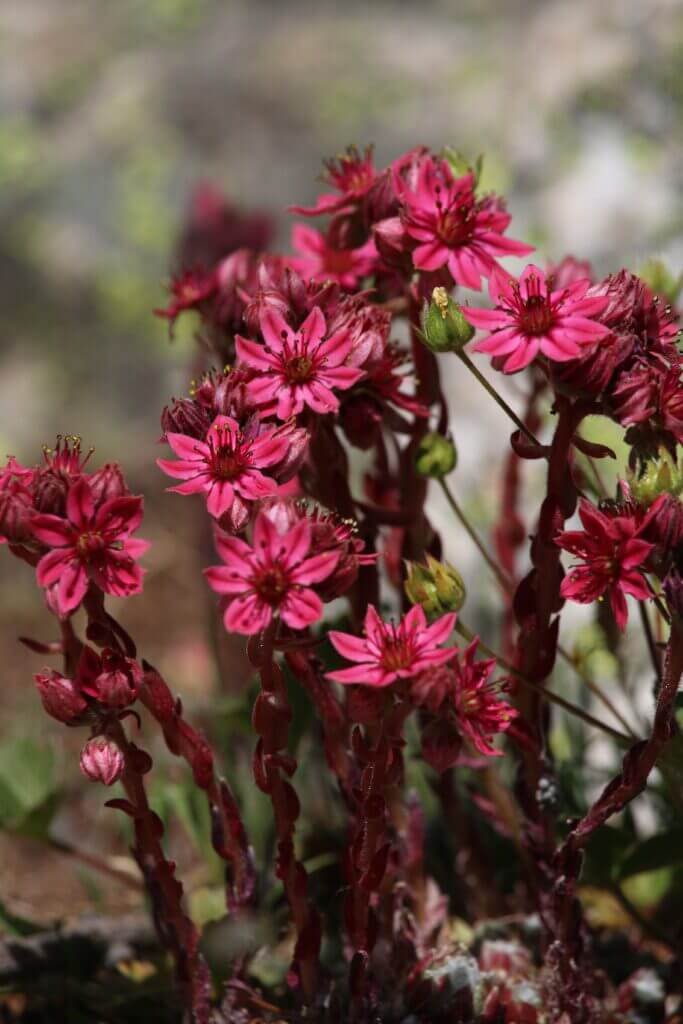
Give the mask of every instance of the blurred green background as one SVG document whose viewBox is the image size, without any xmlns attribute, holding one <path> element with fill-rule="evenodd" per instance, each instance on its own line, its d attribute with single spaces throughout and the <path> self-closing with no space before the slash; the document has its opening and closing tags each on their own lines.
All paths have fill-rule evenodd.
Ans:
<svg viewBox="0 0 683 1024">
<path fill-rule="evenodd" d="M 169 396 L 187 390 L 192 332 L 180 330 L 173 344 L 151 310 L 162 302 L 170 255 L 190 190 L 199 179 L 212 179 L 240 204 L 273 210 L 285 247 L 291 221 L 284 208 L 314 199 L 321 159 L 352 143 L 375 142 L 380 164 L 418 143 L 486 154 L 485 185 L 505 191 L 515 220 L 514 237 L 534 240 L 544 260 L 570 252 L 593 260 L 602 273 L 658 255 L 679 270 L 683 262 L 683 4 L 678 0 L 424 0 L 420 3 L 218 0 L 1 0 L 0 22 L 0 450 L 32 463 L 57 432 L 77 433 L 97 448 L 96 459 L 118 458 L 149 504 L 145 535 L 154 539 L 146 597 L 128 603 L 124 615 L 148 657 L 173 673 L 173 684 L 201 714 L 215 681 L 203 623 L 209 601 L 198 570 L 198 504 L 163 494 L 164 481 L 154 467 L 159 411 Z M 63 732 L 42 718 L 30 680 L 39 660 L 15 644 L 18 632 L 49 638 L 50 624 L 28 568 L 4 555 L 0 577 L 1 734 L 47 736 L 55 755 L 54 778 L 61 779 Z M 449 381 L 462 463 L 457 487 L 483 515 L 494 474 L 481 475 L 482 458 L 497 459 L 508 427 L 466 382 Z M 27 871 L 31 871 L 30 912 L 38 905 L 47 915 L 92 899 L 92 890 L 74 878 L 56 899 L 53 884 L 37 882 L 35 852 L 2 840 L 8 871 L 1 896 L 21 911 Z M 77 790 L 60 833 L 78 821 L 109 822 L 112 812 L 99 812 L 100 795 Z"/>
</svg>

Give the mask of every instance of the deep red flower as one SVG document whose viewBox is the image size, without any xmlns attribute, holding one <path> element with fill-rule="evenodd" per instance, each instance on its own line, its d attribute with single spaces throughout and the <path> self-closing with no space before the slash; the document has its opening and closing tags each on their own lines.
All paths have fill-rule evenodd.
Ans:
<svg viewBox="0 0 683 1024">
<path fill-rule="evenodd" d="M 490 331 L 488 337 L 474 346 L 475 351 L 485 352 L 496 357 L 507 357 L 502 365 L 505 373 L 513 373 L 525 367 L 541 354 L 558 363 L 576 358 L 587 346 L 593 345 L 609 333 L 609 328 L 593 319 L 607 304 L 606 296 L 589 294 L 590 283 L 586 278 L 556 290 L 552 277 L 547 277 L 539 267 L 531 264 L 525 268 L 518 281 L 498 269 L 493 270 L 489 279 L 489 293 L 496 308 L 492 310 L 463 307 L 463 314 L 474 326 Z"/>
<path fill-rule="evenodd" d="M 411 688 L 411 698 L 437 715 L 453 715 L 459 733 L 480 753 L 489 756 L 498 756 L 502 753 L 493 744 L 493 735 L 506 731 L 517 713 L 516 709 L 500 698 L 499 689 L 490 679 L 496 664 L 495 659 L 475 660 L 479 640 L 476 636 L 465 650 L 457 653 L 444 665 L 427 669 L 414 679 Z"/>
<path fill-rule="evenodd" d="M 623 631 L 629 617 L 625 595 L 629 594 L 639 600 L 648 600 L 650 593 L 642 568 L 655 545 L 642 539 L 638 534 L 646 527 L 644 522 L 638 523 L 635 516 L 618 514 L 612 517 L 594 507 L 589 501 L 582 499 L 579 508 L 579 515 L 584 529 L 580 531 L 565 531 L 558 534 L 555 541 L 559 546 L 584 562 L 572 568 L 562 582 L 560 595 L 580 603 L 590 603 L 608 595 L 617 627 Z M 657 514 L 659 499 L 648 512 L 648 519 Z"/>
<path fill-rule="evenodd" d="M 424 156 L 418 159 L 417 174 L 409 173 L 405 181 L 399 173 L 394 175 L 402 205 L 401 218 L 407 233 L 417 244 L 412 255 L 414 266 L 422 271 L 435 271 L 447 265 L 454 282 L 480 291 L 482 277 L 488 277 L 500 256 L 511 255 L 523 256 L 533 251 L 533 246 L 503 236 L 511 220 L 500 199 L 491 196 L 480 199 L 476 197 L 474 175 L 470 173 L 456 179 L 446 160 Z"/>
<path fill-rule="evenodd" d="M 154 309 L 155 315 L 169 320 L 169 327 L 172 333 L 176 320 L 180 314 L 189 310 L 197 310 L 214 295 L 218 286 L 218 279 L 214 270 L 193 269 L 183 271 L 179 274 L 173 275 L 168 287 L 171 299 L 167 307 Z"/>
<path fill-rule="evenodd" d="M 313 533 L 311 524 L 304 519 L 283 533 L 264 511 L 255 520 L 253 546 L 241 539 L 218 533 L 216 537 L 217 551 L 225 564 L 204 570 L 211 588 L 226 597 L 227 605 L 224 616 L 225 629 L 231 632 L 253 635 L 264 630 L 277 614 L 291 629 L 305 629 L 321 617 L 323 609 L 322 599 L 310 586 L 323 582 L 334 572 L 339 560 L 339 552 L 335 550 L 311 555 Z"/>
<path fill-rule="evenodd" d="M 31 536 L 31 521 L 33 513 L 33 500 L 31 484 L 34 478 L 34 471 L 23 466 L 13 457 L 9 457 L 6 466 L 0 470 L 0 545 L 6 542 L 20 544 Z"/>
<path fill-rule="evenodd" d="M 329 237 L 307 225 L 297 224 L 292 229 L 292 245 L 297 255 L 290 257 L 290 264 L 305 278 L 320 282 L 333 281 L 348 290 L 355 289 L 363 278 L 371 275 L 376 267 L 378 256 L 374 241 L 370 239 L 360 246 L 353 248 L 345 248 L 336 246 Z"/>
<path fill-rule="evenodd" d="M 355 207 L 365 197 L 376 181 L 377 175 L 373 160 L 373 146 L 368 146 L 361 154 L 355 146 L 349 146 L 345 152 L 333 159 L 326 160 L 322 179 L 336 190 L 336 193 L 327 193 L 319 196 L 314 207 L 300 206 L 289 206 L 290 212 L 306 216 L 315 216 L 335 213 Z"/>
<path fill-rule="evenodd" d="M 80 476 L 70 488 L 66 503 L 66 518 L 45 514 L 35 515 L 32 521 L 32 531 L 35 538 L 50 549 L 41 559 L 37 567 L 37 581 L 41 587 L 52 588 L 56 607 L 60 615 L 66 616 L 76 609 L 85 595 L 90 579 L 106 593 L 118 596 L 128 596 L 141 591 L 143 571 L 135 561 L 148 548 L 148 542 L 130 536 L 138 527 L 142 518 L 143 503 L 140 497 L 123 497 L 110 500 L 96 508 L 90 484 L 85 476 Z"/>
<path fill-rule="evenodd" d="M 452 632 L 456 619 L 455 613 L 446 613 L 429 626 L 421 605 L 413 606 L 397 625 L 383 622 L 374 606 L 369 605 L 364 622 L 364 634 L 362 638 L 337 631 L 330 631 L 329 639 L 340 655 L 355 663 L 354 667 L 327 673 L 327 678 L 345 684 L 361 684 L 377 687 L 384 687 L 399 679 L 411 678 L 428 667 L 442 664 L 452 656 L 453 648 L 438 648 Z"/>
<path fill-rule="evenodd" d="M 142 667 L 133 659 L 107 647 L 99 654 L 86 645 L 82 652 L 78 667 L 78 681 L 81 691 L 107 707 L 115 709 L 125 708 L 136 699 L 143 677 Z"/>
</svg>

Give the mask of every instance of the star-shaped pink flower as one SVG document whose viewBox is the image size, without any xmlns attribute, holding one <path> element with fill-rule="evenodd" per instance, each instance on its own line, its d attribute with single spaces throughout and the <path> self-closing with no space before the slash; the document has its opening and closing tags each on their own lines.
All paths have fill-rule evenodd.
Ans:
<svg viewBox="0 0 683 1024">
<path fill-rule="evenodd" d="M 442 664 L 452 657 L 454 648 L 438 648 L 450 635 L 456 620 L 456 613 L 447 613 L 428 626 L 422 606 L 416 605 L 396 625 L 382 620 L 374 606 L 369 605 L 364 622 L 364 637 L 360 638 L 353 635 L 330 630 L 329 638 L 336 650 L 346 659 L 355 663 L 354 667 L 327 673 L 327 678 L 345 684 L 362 684 L 383 688 L 398 679 L 410 678 L 429 667 Z"/>
<path fill-rule="evenodd" d="M 261 344 L 237 335 L 236 350 L 241 363 L 259 372 L 248 384 L 249 396 L 261 409 L 264 415 L 274 414 L 283 421 L 302 412 L 306 406 L 321 414 L 336 412 L 340 404 L 334 390 L 346 390 L 364 376 L 364 371 L 344 364 L 351 351 L 352 340 L 348 332 L 343 330 L 326 337 L 326 320 L 320 308 L 315 306 L 299 329 L 294 331 L 276 309 L 267 306 L 260 315 L 260 327 L 265 343 Z"/>
</svg>

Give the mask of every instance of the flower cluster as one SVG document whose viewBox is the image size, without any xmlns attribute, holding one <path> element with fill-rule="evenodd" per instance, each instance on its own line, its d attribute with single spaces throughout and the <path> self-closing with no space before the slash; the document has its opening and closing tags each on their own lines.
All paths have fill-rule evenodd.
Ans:
<svg viewBox="0 0 683 1024">
<path fill-rule="evenodd" d="M 92 473 L 86 470 L 87 457 L 82 457 L 79 439 L 60 439 L 54 450 L 45 449 L 43 464 L 29 469 L 11 457 L 0 476 L 0 519 L 3 537 L 17 553 L 36 566 L 37 583 L 45 590 L 47 603 L 61 617 L 68 617 L 78 608 L 91 586 L 114 596 L 129 596 L 141 592 L 144 571 L 137 562 L 148 548 L 147 542 L 133 536 L 142 519 L 143 499 L 130 494 L 118 467 L 108 465 Z"/>
<path fill-rule="evenodd" d="M 683 473 L 675 449 L 683 440 L 683 388 L 675 311 L 666 274 L 644 279 L 625 269 L 598 281 L 588 262 L 574 258 L 510 270 L 505 261 L 534 251 L 508 233 L 512 218 L 502 197 L 482 192 L 479 169 L 453 152 L 417 147 L 379 168 L 372 150 L 351 148 L 325 164 L 323 195 L 291 211 L 309 220 L 292 227 L 292 253 L 265 252 L 272 234 L 268 217 L 241 214 L 206 184 L 194 195 L 176 257 L 166 307 L 155 311 L 171 325 L 192 312 L 197 330 L 196 377 L 187 396 L 171 400 L 160 417 L 168 457 L 157 459 L 175 494 L 196 496 L 218 556 L 203 572 L 229 635 L 245 646 L 255 688 L 252 748 L 231 759 L 230 772 L 249 760 L 254 783 L 272 807 L 273 868 L 292 921 L 292 941 L 286 941 L 288 1006 L 281 1010 L 249 987 L 251 948 L 239 948 L 224 1011 L 237 1021 L 251 1012 L 335 1020 L 470 1020 L 490 1024 L 552 1020 L 584 1024 L 639 1006 L 639 976 L 607 991 L 592 960 L 577 889 L 586 846 L 596 830 L 641 794 L 675 730 L 676 697 L 683 661 Z M 181 994 L 193 1024 L 212 1021 L 209 973 L 145 785 L 153 761 L 128 735 L 146 711 L 207 799 L 212 848 L 226 864 L 226 906 L 237 928 L 272 909 L 259 892 L 249 838 L 231 787 L 215 773 L 212 749 L 111 611 L 109 597 L 128 598 L 143 589 L 142 498 L 131 493 L 117 464 L 94 468 L 77 439 L 67 438 L 32 468 L 10 457 L 0 473 L 0 543 L 31 566 L 60 632 L 52 643 L 24 640 L 31 650 L 63 659 L 34 676 L 44 710 L 61 724 L 90 730 L 79 761 L 83 776 L 108 787 L 120 783 L 126 798 L 109 801 L 133 820 L 135 854 L 148 889 L 161 940 L 175 959 Z M 638 601 L 656 688 L 651 733 L 632 742 L 614 778 L 595 799 L 563 793 L 550 730 L 557 707 L 628 745 L 629 738 L 565 695 L 554 667 L 561 656 L 623 727 L 632 727 L 558 639 L 566 601 L 590 605 L 613 654 L 628 623 L 628 598 Z M 450 414 L 439 367 L 445 359 L 485 388 L 514 423 L 491 546 L 448 485 L 458 465 L 458 409 Z M 476 941 L 476 956 L 454 946 L 448 903 L 481 920 L 500 914 L 516 923 L 535 906 L 541 953 L 533 959 L 515 931 Z M 456 531 L 475 548 L 502 597 L 500 653 L 492 648 L 493 612 L 477 600 L 478 573 L 467 579 L 441 557 Z M 597 463 L 616 454 L 580 432 L 585 418 L 604 416 L 621 427 L 629 454 L 612 494 Z M 489 354 L 494 371 L 520 375 L 517 413 L 470 359 L 469 351 Z M 525 459 L 544 468 L 541 506 L 529 522 L 522 501 Z M 338 801 L 324 828 L 298 824 L 305 812 L 302 791 Z M 443 538 L 432 522 L 429 489 L 439 486 L 455 519 Z M 307 866 L 329 843 L 336 876 L 310 885 Z M 343 950 L 349 981 L 320 964 L 326 945 Z M 297 735 L 304 730 L 312 771 L 297 774 Z M 435 856 L 425 857 L 428 832 L 437 823 L 446 833 Z M 322 913 L 314 900 L 327 882 L 340 899 Z M 431 793 L 423 808 L 405 786 L 406 776 Z M 462 301 L 459 289 L 484 290 L 490 299 Z M 331 772 L 335 787 L 318 786 L 317 770 Z M 497 768 L 507 751 L 516 758 L 514 772 Z M 507 874 L 498 892 L 493 881 L 503 862 Z M 311 705 L 302 730 L 297 717 L 304 701 Z M 478 616 L 481 641 L 466 624 Z M 331 926 L 342 938 L 322 944 Z"/>
</svg>

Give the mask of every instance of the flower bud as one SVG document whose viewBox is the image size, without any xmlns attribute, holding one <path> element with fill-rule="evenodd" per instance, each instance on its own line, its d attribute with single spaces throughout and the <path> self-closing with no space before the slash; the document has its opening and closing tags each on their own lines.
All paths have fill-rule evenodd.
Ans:
<svg viewBox="0 0 683 1024">
<path fill-rule="evenodd" d="M 662 260 L 650 259 L 638 270 L 638 275 L 653 292 L 661 296 L 669 303 L 676 303 L 683 289 L 683 274 L 675 276 Z"/>
<path fill-rule="evenodd" d="M 173 399 L 173 405 L 164 407 L 161 418 L 161 424 L 164 435 L 168 432 L 185 434 L 190 437 L 201 439 L 205 437 L 211 422 L 210 413 L 201 405 L 192 399 Z"/>
<path fill-rule="evenodd" d="M 683 494 L 683 466 L 673 460 L 672 456 L 665 448 L 661 447 L 657 458 L 649 460 L 640 466 L 638 472 L 628 472 L 628 480 L 630 491 L 635 500 L 649 506 L 661 495 L 666 493 L 677 499 Z"/>
<path fill-rule="evenodd" d="M 88 741 L 80 754 L 80 768 L 82 772 L 90 781 L 102 783 L 107 786 L 113 785 L 122 775 L 125 765 L 124 755 L 116 744 L 105 736 L 98 736 Z"/>
<path fill-rule="evenodd" d="M 83 692 L 94 698 L 100 703 L 110 708 L 121 709 L 128 706 L 136 699 L 143 676 L 142 669 L 136 661 L 106 647 L 99 656 L 90 647 L 84 647 L 79 665 L 79 678 Z"/>
<path fill-rule="evenodd" d="M 74 723 L 83 713 L 87 707 L 87 702 L 77 688 L 72 680 L 52 670 L 34 676 L 44 709 L 52 717 L 65 724 Z"/>
<path fill-rule="evenodd" d="M 126 496 L 130 493 L 123 476 L 121 469 L 117 463 L 107 463 L 92 474 L 89 481 L 91 491 L 96 507 L 111 499 Z"/>
<path fill-rule="evenodd" d="M 26 488 L 18 481 L 12 481 L 6 488 L 0 491 L 0 539 L 5 539 L 14 544 L 20 544 L 28 539 L 31 535 L 31 519 L 33 512 L 31 497 Z"/>
<path fill-rule="evenodd" d="M 458 352 L 471 340 L 475 333 L 475 329 L 464 316 L 459 305 L 449 297 L 447 290 L 440 286 L 433 289 L 430 303 L 424 303 L 421 320 L 423 339 L 428 348 L 434 352 Z"/>
<path fill-rule="evenodd" d="M 459 178 L 471 173 L 473 177 L 473 187 L 476 189 L 480 179 L 483 165 L 483 155 L 478 155 L 473 164 L 462 152 L 448 146 L 443 149 L 443 157 L 447 162 L 454 177 Z"/>
<path fill-rule="evenodd" d="M 49 465 L 39 468 L 36 472 L 33 485 L 33 501 L 36 510 L 41 513 L 64 516 L 66 507 L 66 499 L 71 480 L 69 476 Z"/>
<path fill-rule="evenodd" d="M 447 475 L 455 468 L 457 460 L 457 451 L 452 440 L 436 432 L 430 432 L 423 437 L 419 445 L 416 460 L 416 467 L 419 474 L 426 477 L 441 478 Z"/>
<path fill-rule="evenodd" d="M 465 585 L 458 571 L 447 563 L 442 563 L 430 556 L 427 556 L 427 566 L 416 563 L 408 563 L 408 576 L 404 584 L 406 595 L 413 604 L 420 604 L 428 616 L 436 616 L 447 612 L 458 611 L 463 607 L 466 597 Z"/>
</svg>

